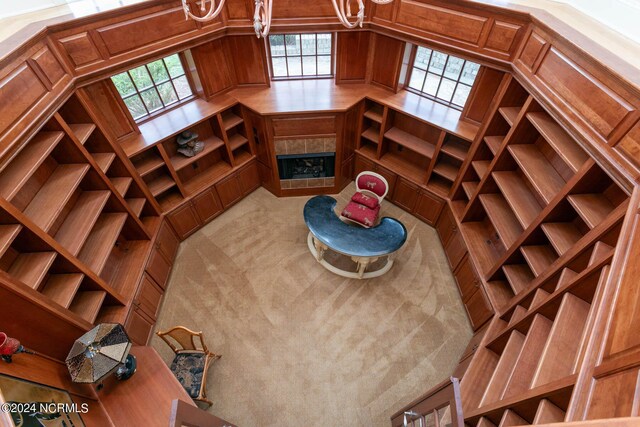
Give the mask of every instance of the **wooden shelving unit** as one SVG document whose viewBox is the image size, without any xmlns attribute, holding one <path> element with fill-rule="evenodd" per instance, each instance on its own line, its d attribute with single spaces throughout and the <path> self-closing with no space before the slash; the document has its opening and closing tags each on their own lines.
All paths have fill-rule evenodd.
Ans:
<svg viewBox="0 0 640 427">
<path fill-rule="evenodd" d="M 111 283 L 100 276 L 102 270 L 118 270 L 122 265 L 110 263 L 109 257 L 119 233 L 125 232 L 147 250 L 150 248 L 150 234 L 158 212 L 149 202 L 147 196 L 124 163 L 120 148 L 111 144 L 85 105 L 82 96 L 74 94 L 49 118 L 40 131 L 20 148 L 17 154 L 0 167 L 0 210 L 5 221 L 14 218 L 0 228 L 0 262 L 3 270 L 19 282 L 43 295 L 47 304 L 58 306 L 69 319 L 84 325 L 93 323 L 105 305 L 126 307 L 127 301 Z M 121 277 L 133 287 L 137 282 L 137 277 Z M 147 253 L 138 255 L 143 260 Z"/>
</svg>

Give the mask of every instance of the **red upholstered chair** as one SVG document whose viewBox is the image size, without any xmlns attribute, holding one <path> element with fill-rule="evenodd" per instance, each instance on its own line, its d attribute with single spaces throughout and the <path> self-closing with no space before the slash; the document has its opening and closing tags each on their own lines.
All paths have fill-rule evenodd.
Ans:
<svg viewBox="0 0 640 427">
<path fill-rule="evenodd" d="M 372 227 L 376 224 L 381 204 L 388 191 L 388 183 L 384 177 L 374 172 L 368 171 L 363 171 L 356 178 L 356 188 L 358 189 L 340 215 L 342 219 L 354 222 L 366 228 Z"/>
</svg>

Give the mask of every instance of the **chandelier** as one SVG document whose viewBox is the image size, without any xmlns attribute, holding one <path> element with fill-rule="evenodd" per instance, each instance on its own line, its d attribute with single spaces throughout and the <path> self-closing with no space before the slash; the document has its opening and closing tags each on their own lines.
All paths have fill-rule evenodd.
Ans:
<svg viewBox="0 0 640 427">
<path fill-rule="evenodd" d="M 365 12 L 364 0 L 354 0 L 357 4 L 358 10 L 354 18 L 352 10 L 352 0 L 331 0 L 338 19 L 345 27 L 350 29 L 362 26 L 364 20 Z M 255 11 L 253 19 L 254 30 L 258 38 L 267 36 L 270 30 L 272 15 L 273 0 L 255 0 Z M 219 0 L 216 7 L 216 0 L 209 0 L 209 8 L 206 7 L 207 0 L 200 0 L 200 15 L 193 14 L 190 9 L 189 0 L 182 0 L 182 3 L 185 15 L 185 19 L 192 19 L 199 22 L 206 22 L 215 19 L 221 12 L 226 0 Z M 389 4 L 394 0 L 370 0 L 374 3 L 379 4 Z"/>
</svg>

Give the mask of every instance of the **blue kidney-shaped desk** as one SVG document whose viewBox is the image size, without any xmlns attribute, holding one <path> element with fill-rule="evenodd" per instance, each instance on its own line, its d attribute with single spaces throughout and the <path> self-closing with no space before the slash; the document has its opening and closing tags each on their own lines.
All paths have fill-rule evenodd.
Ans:
<svg viewBox="0 0 640 427">
<path fill-rule="evenodd" d="M 329 196 L 322 195 L 311 198 L 305 205 L 303 214 L 306 224 L 310 231 L 307 240 L 310 251 L 323 266 L 333 272 L 342 276 L 359 279 L 377 277 L 389 271 L 393 264 L 392 254 L 401 248 L 407 239 L 407 231 L 403 224 L 395 219 L 387 217 L 382 218 L 379 224 L 370 228 L 366 228 L 348 224 L 340 220 L 334 211 L 337 201 Z M 357 265 L 354 271 L 347 271 L 329 263 L 324 258 L 324 254 L 328 249 L 351 258 Z M 377 263 L 378 268 L 372 271 L 364 271 L 383 257 L 387 258 L 385 263 Z"/>
</svg>

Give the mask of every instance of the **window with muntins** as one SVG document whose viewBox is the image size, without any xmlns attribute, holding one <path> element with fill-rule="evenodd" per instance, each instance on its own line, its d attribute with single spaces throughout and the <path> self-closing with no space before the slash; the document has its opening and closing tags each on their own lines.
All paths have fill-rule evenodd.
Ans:
<svg viewBox="0 0 640 427">
<path fill-rule="evenodd" d="M 463 109 L 479 71 L 480 65 L 476 63 L 421 46 L 417 47 L 406 89 L 456 109 Z"/>
<path fill-rule="evenodd" d="M 173 55 L 163 58 L 116 75 L 111 78 L 135 121 L 140 121 L 169 107 L 193 97 L 193 91 L 178 54 Z"/>
<path fill-rule="evenodd" d="M 329 78 L 333 76 L 333 38 L 331 33 L 313 33 L 309 34 L 273 34 L 269 36 L 269 47 L 271 63 L 272 79 L 321 78 Z"/>
</svg>

